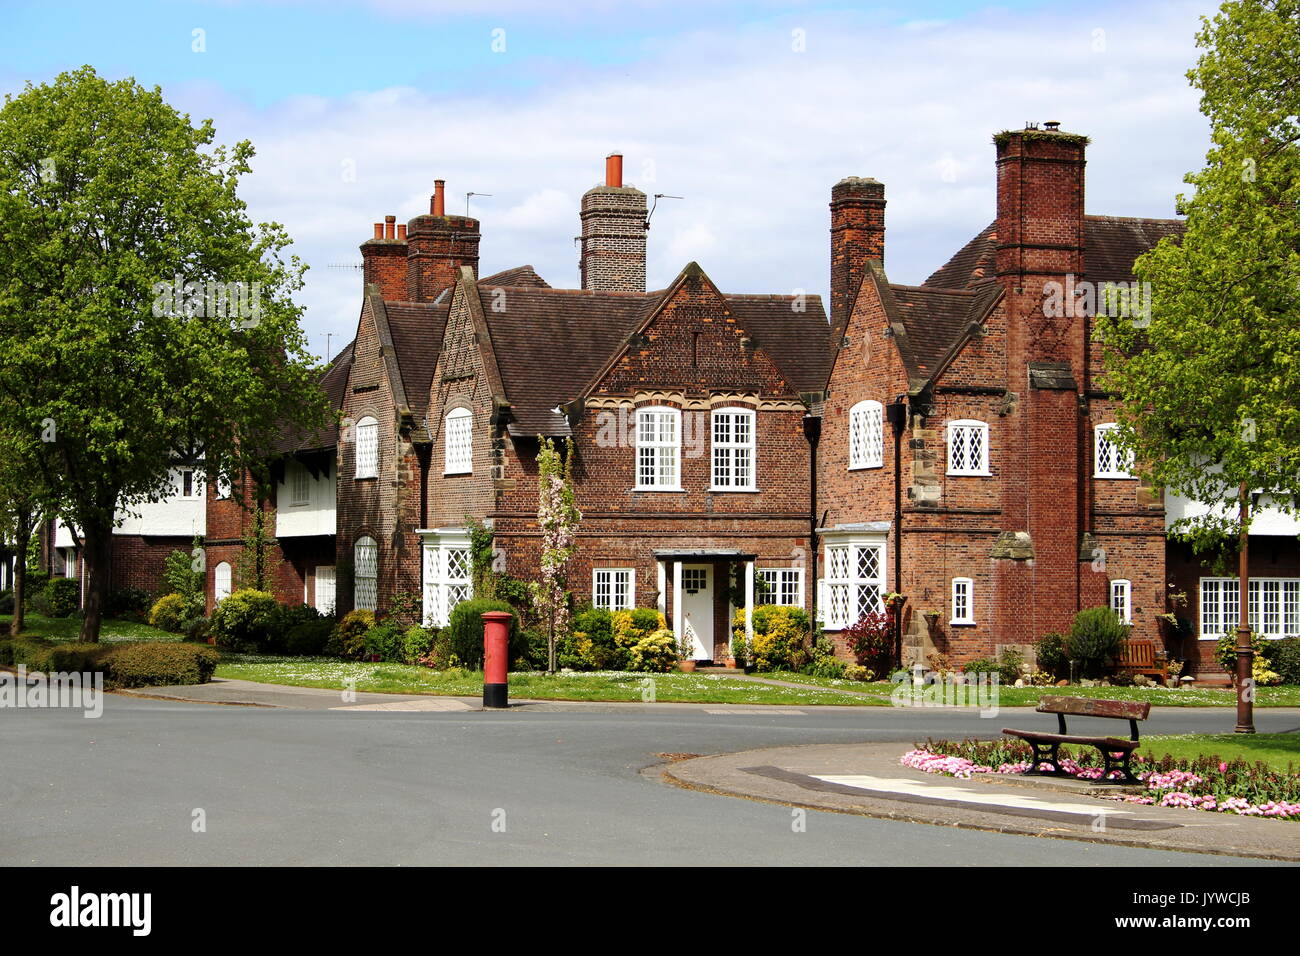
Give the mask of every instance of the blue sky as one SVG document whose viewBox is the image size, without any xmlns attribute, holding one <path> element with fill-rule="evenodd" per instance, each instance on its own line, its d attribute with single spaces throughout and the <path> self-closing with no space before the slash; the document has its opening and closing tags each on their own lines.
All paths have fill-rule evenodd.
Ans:
<svg viewBox="0 0 1300 956">
<path fill-rule="evenodd" d="M 825 293 L 829 188 L 842 175 L 871 175 L 885 182 L 888 197 L 886 266 L 894 281 L 919 282 L 993 217 L 992 133 L 1048 118 L 1090 136 L 1088 211 L 1117 215 L 1169 216 L 1184 173 L 1200 164 L 1206 130 L 1184 76 L 1193 59 L 1198 16 L 1215 8 L 1208 2 L 1148 2 L 716 3 L 705 0 L 576 0 L 552 4 L 505 0 L 379 0 L 348 2 L 153 2 L 5 3 L 0 50 L 0 93 L 89 62 L 103 75 L 161 85 L 170 103 L 196 117 L 213 117 L 221 140 L 251 139 L 259 153 L 243 191 L 254 218 L 284 223 L 311 269 L 301 298 L 315 351 L 347 341 L 356 323 L 360 281 L 354 271 L 328 267 L 358 261 L 357 246 L 386 212 L 404 219 L 426 210 L 433 178 L 445 178 L 457 211 L 467 190 L 493 194 L 471 208 L 483 222 L 483 273 L 530 261 L 554 286 L 576 285 L 577 202 L 613 148 L 625 152 L 629 179 L 645 190 L 686 196 L 657 211 L 648 254 L 651 287 L 664 285 L 693 258 L 727 291 Z"/>
</svg>

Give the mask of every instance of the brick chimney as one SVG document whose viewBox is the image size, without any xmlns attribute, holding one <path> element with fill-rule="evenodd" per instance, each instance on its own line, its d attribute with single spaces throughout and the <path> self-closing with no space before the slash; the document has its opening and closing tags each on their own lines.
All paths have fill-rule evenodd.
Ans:
<svg viewBox="0 0 1300 956">
<path fill-rule="evenodd" d="M 605 182 L 587 191 L 581 200 L 581 285 L 584 290 L 644 292 L 646 287 L 646 234 L 647 204 L 644 192 L 623 183 L 623 157 L 619 152 L 607 156 Z"/>
<path fill-rule="evenodd" d="M 833 185 L 830 205 L 831 217 L 831 319 L 833 328 L 843 328 L 870 260 L 884 260 L 884 213 L 886 204 L 883 184 L 872 178 L 848 177 Z"/>
<path fill-rule="evenodd" d="M 1090 441 L 1089 421 L 1082 405 L 1089 388 L 1089 318 L 1076 312 L 1069 276 L 1078 282 L 1084 277 L 1084 185 L 1086 137 L 1060 131 L 1059 124 L 1005 132 L 995 135 L 997 181 L 996 274 L 1003 288 L 1007 327 L 1006 362 L 1010 407 L 992 426 L 991 447 L 1022 450 L 999 455 L 1001 530 L 1004 540 L 1015 538 L 1020 547 L 994 550 L 999 595 L 1035 594 L 1029 613 L 1020 600 L 1000 600 L 994 611 L 994 631 L 1007 643 L 1029 642 L 1048 632 L 1067 632 L 1078 609 L 1106 602 L 1106 575 L 1092 568 L 1090 482 L 1086 449 Z M 1058 283 L 1066 301 L 1058 311 L 1047 298 L 1050 283 Z"/>
<path fill-rule="evenodd" d="M 366 286 L 377 285 L 384 300 L 402 300 L 406 298 L 407 288 L 407 245 L 404 226 L 395 226 L 395 215 L 387 215 L 382 223 L 374 223 L 374 236 L 360 246 L 363 259 L 363 280 Z"/>
<path fill-rule="evenodd" d="M 434 192 L 430 202 L 430 214 L 414 217 L 407 226 L 406 295 L 409 301 L 429 302 L 454 283 L 460 266 L 469 266 L 476 276 L 478 270 L 480 227 L 479 220 L 463 216 L 445 215 L 445 181 L 436 179 Z"/>
</svg>

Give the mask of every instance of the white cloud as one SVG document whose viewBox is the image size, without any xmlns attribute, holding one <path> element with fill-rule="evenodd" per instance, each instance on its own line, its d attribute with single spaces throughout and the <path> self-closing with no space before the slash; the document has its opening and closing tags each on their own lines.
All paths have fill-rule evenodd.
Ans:
<svg viewBox="0 0 1300 956">
<path fill-rule="evenodd" d="M 625 152 L 627 177 L 647 190 L 686 197 L 660 203 L 649 238 L 650 285 L 673 278 L 689 258 L 697 258 L 723 290 L 745 292 L 825 291 L 828 281 L 828 203 L 831 184 L 846 175 L 871 175 L 885 183 L 888 202 L 886 264 L 894 281 L 919 282 L 994 217 L 993 132 L 1029 121 L 1060 120 L 1064 129 L 1091 135 L 1087 208 L 1092 213 L 1169 216 L 1184 172 L 1200 165 L 1206 129 L 1184 75 L 1193 60 L 1197 16 L 1214 8 L 1204 2 L 1142 6 L 1112 2 L 1089 10 L 993 11 L 944 23 L 885 24 L 878 15 L 803 11 L 728 30 L 704 29 L 650 45 L 645 59 L 603 68 L 551 63 L 545 84 L 466 95 L 398 88 L 361 91 L 343 98 L 300 97 L 257 112 L 212 89 L 166 89 L 169 100 L 196 116 L 214 115 L 221 137 L 252 139 L 260 151 L 244 192 L 255 217 L 283 222 L 313 267 L 303 294 L 313 347 L 322 348 L 324 330 L 335 332 L 335 348 L 353 332 L 359 306 L 360 274 L 321 266 L 359 260 L 357 247 L 386 212 L 404 219 L 426 211 L 434 178 L 447 179 L 449 210 L 463 211 L 466 190 L 493 194 L 473 208 L 483 222 L 482 273 L 530 262 L 556 287 L 577 283 L 578 197 L 602 176 L 604 155 L 616 148 Z M 791 50 L 790 30 L 806 30 L 807 53 Z M 356 181 L 344 180 L 345 161 L 355 163 Z M 1104 50 L 1096 50 L 1095 30 L 1104 30 Z"/>
</svg>

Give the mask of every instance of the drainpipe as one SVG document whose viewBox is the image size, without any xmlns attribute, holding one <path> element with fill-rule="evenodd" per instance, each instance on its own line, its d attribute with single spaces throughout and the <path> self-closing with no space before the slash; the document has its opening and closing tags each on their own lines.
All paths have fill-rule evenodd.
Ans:
<svg viewBox="0 0 1300 956">
<path fill-rule="evenodd" d="M 902 516 L 901 447 L 907 420 L 907 408 L 904 395 L 899 395 L 894 402 L 886 406 L 886 416 L 892 428 L 894 439 L 894 508 L 893 512 L 894 546 L 893 562 L 894 572 L 894 593 L 902 594 L 901 573 Z M 901 604 L 894 613 L 894 632 L 895 658 L 899 667 L 902 667 L 901 644 Z"/>
<path fill-rule="evenodd" d="M 811 599 L 810 632 L 816 627 L 817 615 L 817 576 L 816 572 L 819 550 L 817 540 L 817 450 L 821 433 L 822 417 L 808 413 L 803 417 L 803 426 L 804 434 L 809 446 L 809 537 L 810 567 L 805 584 L 809 587 Z"/>
</svg>

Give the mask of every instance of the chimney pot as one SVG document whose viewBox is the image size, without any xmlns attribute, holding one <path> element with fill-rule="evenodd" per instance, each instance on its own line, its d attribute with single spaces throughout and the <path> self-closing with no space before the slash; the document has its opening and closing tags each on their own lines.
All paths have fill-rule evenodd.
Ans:
<svg viewBox="0 0 1300 956">
<path fill-rule="evenodd" d="M 1043 125 L 1046 131 L 1055 132 L 1059 132 L 1060 128 L 1060 121 L 1045 121 Z"/>
<path fill-rule="evenodd" d="M 432 215 L 436 217 L 445 217 L 445 181 L 440 179 L 435 181 L 435 191 L 432 198 L 431 211 Z"/>
<path fill-rule="evenodd" d="M 384 238 L 389 239 L 395 238 L 395 215 L 386 215 L 384 218 L 385 223 L 384 230 Z"/>
<path fill-rule="evenodd" d="M 379 239 L 383 238 L 383 232 L 384 228 L 383 223 L 374 223 L 374 238 Z"/>
<path fill-rule="evenodd" d="M 407 231 L 407 225 L 403 223 L 401 224 L 397 224 L 396 229 L 396 238 L 401 241 L 405 241 L 407 237 L 406 235 Z"/>
<path fill-rule="evenodd" d="M 623 155 L 617 151 L 608 155 L 606 161 L 606 181 L 605 185 L 609 187 L 622 187 L 623 183 Z"/>
</svg>

